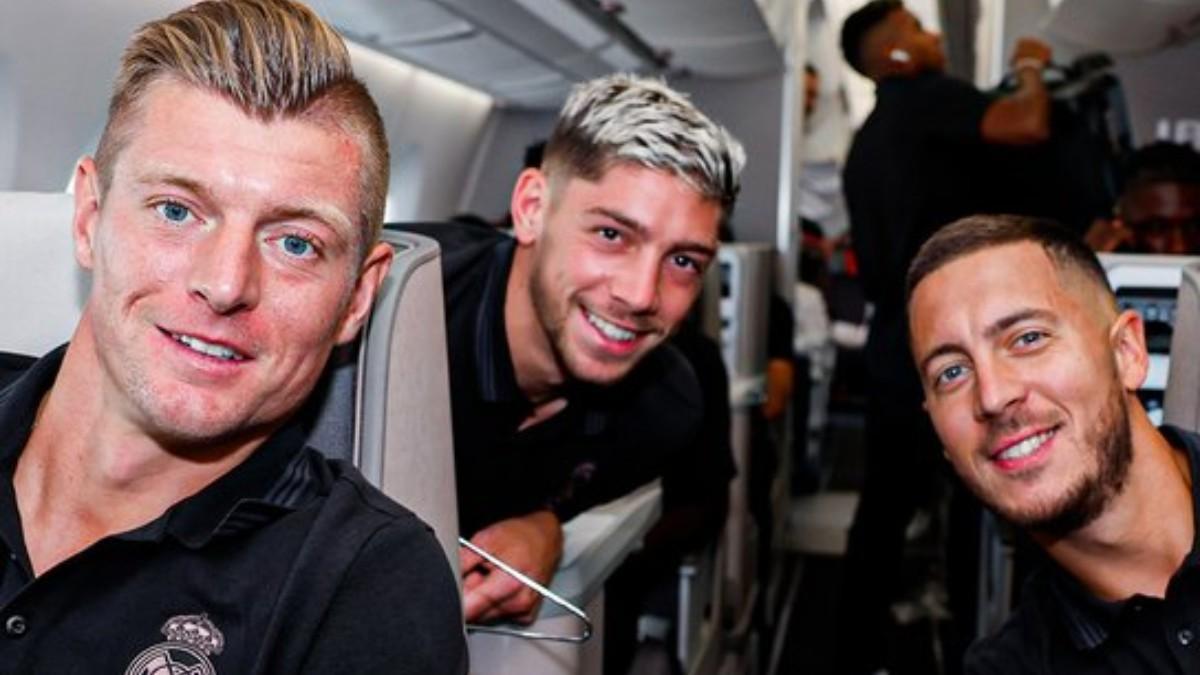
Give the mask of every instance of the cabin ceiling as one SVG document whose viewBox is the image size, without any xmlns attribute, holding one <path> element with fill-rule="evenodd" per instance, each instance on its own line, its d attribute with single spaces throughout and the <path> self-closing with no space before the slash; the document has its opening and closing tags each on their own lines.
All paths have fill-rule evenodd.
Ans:
<svg viewBox="0 0 1200 675">
<path fill-rule="evenodd" d="M 1047 21 L 1046 26 L 1048 34 L 1069 44 L 1120 55 L 1147 53 L 1185 42 L 1200 35 L 1200 0 L 1061 0 Z"/>
<path fill-rule="evenodd" d="M 690 73 L 712 77 L 747 77 L 781 68 L 782 57 L 755 0 L 631 0 L 621 3 L 605 0 L 311 0 L 311 5 L 352 40 L 489 93 L 504 105 L 528 108 L 557 108 L 572 83 L 615 71 Z M 604 8 L 620 7 L 613 13 Z"/>
</svg>

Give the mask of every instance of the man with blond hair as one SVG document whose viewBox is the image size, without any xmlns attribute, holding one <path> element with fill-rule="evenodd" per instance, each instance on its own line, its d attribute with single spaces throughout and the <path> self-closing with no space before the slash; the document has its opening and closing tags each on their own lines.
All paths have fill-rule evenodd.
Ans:
<svg viewBox="0 0 1200 675">
<path fill-rule="evenodd" d="M 682 452 L 693 439 L 703 412 L 697 380 L 681 354 L 665 343 L 698 297 L 704 273 L 716 254 L 719 223 L 733 207 L 745 158 L 740 144 L 681 95 L 660 81 L 616 74 L 578 85 L 567 100 L 546 146 L 542 166 L 522 170 L 511 196 L 513 237 L 486 227 L 435 225 L 415 228 L 442 241 L 461 532 L 540 582 L 550 580 L 562 550 L 561 523 L 586 508 L 621 495 L 657 477 L 670 462 L 688 462 Z M 461 553 L 465 611 L 468 622 L 508 618 L 532 621 L 538 608 L 538 596 L 470 551 Z M 733 467 L 720 467 L 726 482 Z"/>
<path fill-rule="evenodd" d="M 299 414 L 335 346 L 355 339 L 393 257 L 389 246 L 378 241 L 389 161 L 379 115 L 365 87 L 355 79 L 343 41 L 309 9 L 286 0 L 220 0 L 198 4 L 140 28 L 126 48 L 96 158 L 83 157 L 74 176 L 75 257 L 92 273 L 92 288 L 71 342 L 0 381 L 0 606 L 7 639 L 0 649 L 0 672 L 218 673 L 464 673 L 466 660 L 457 595 L 446 559 L 426 526 L 364 481 L 351 465 L 326 459 L 305 444 L 307 415 Z"/>
</svg>

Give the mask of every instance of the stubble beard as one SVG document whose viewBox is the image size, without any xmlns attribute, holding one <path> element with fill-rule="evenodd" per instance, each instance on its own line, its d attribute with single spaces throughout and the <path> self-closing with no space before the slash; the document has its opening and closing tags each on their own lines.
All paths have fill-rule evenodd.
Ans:
<svg viewBox="0 0 1200 675">
<path fill-rule="evenodd" d="M 552 285 L 544 278 L 545 265 L 535 258 L 534 270 L 529 279 L 529 290 L 531 302 L 538 322 L 546 337 L 553 359 L 562 373 L 569 377 L 575 377 L 572 369 L 566 359 L 565 325 L 571 304 L 569 301 L 560 314 L 555 311 L 551 293 L 547 288 Z"/>
<path fill-rule="evenodd" d="M 1093 450 L 1096 468 L 1093 472 L 1083 476 L 1052 503 L 1040 505 L 1023 513 L 1000 513 L 1010 522 L 1033 533 L 1053 538 L 1061 538 L 1089 525 L 1104 512 L 1110 503 L 1124 488 L 1132 458 L 1132 441 L 1125 392 L 1118 386 L 1114 386 L 1110 397 L 1099 418 L 1084 435 L 1084 446 Z"/>
</svg>

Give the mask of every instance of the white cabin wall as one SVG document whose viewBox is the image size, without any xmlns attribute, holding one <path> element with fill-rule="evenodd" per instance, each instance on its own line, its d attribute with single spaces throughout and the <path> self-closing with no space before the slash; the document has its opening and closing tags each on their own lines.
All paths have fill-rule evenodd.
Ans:
<svg viewBox="0 0 1200 675">
<path fill-rule="evenodd" d="M 12 82 L 11 66 L 5 56 L 0 56 L 0 188 L 13 184 L 16 165 L 16 151 L 15 144 L 18 137 L 18 117 L 15 92 Z"/>
<path fill-rule="evenodd" d="M 62 191 L 68 183 L 76 160 L 83 154 L 92 152 L 101 132 L 113 80 L 124 45 L 137 26 L 187 4 L 187 0 L 164 0 L 156 2 L 130 2 L 126 0 L 90 0 L 81 3 L 64 0 L 39 0 L 35 2 L 0 2 L 0 111 L 0 190 Z"/>
<path fill-rule="evenodd" d="M 1122 83 L 1129 112 L 1135 147 L 1159 140 L 1191 144 L 1200 151 L 1200 89 L 1198 77 L 1200 70 L 1200 39 L 1193 38 L 1190 42 L 1149 54 L 1118 57 L 1115 61 L 1116 72 Z"/>
<path fill-rule="evenodd" d="M 780 191 L 788 187 L 781 184 L 781 154 L 784 150 L 781 131 L 784 108 L 784 87 L 793 84 L 787 73 L 777 72 L 754 77 L 731 80 L 694 77 L 672 81 L 670 85 L 690 94 L 698 107 L 729 130 L 744 145 L 748 160 L 742 179 L 742 186 L 732 220 L 733 227 L 739 241 L 777 244 Z"/>
<path fill-rule="evenodd" d="M 508 211 L 511 192 L 517 176 L 522 168 L 525 149 L 532 143 L 546 139 L 551 132 L 557 117 L 557 111 L 548 111 L 513 109 L 496 109 L 489 124 L 490 128 L 477 148 L 477 155 L 469 175 L 463 172 L 465 189 L 459 210 L 475 214 L 493 222 L 500 220 Z"/>
<path fill-rule="evenodd" d="M 445 219 L 457 212 L 473 159 L 493 107 L 492 98 L 478 91 L 354 43 L 349 44 L 356 74 L 364 81 L 380 108 L 389 142 L 392 175 L 389 187 L 389 201 L 385 220 L 392 221 L 433 220 Z"/>
</svg>

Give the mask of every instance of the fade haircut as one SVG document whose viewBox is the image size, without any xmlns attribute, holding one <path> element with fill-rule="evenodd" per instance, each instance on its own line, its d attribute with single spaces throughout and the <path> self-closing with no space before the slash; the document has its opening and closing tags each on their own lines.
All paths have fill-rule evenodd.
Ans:
<svg viewBox="0 0 1200 675">
<path fill-rule="evenodd" d="M 382 225 L 390 161 L 380 113 L 364 85 L 354 76 L 348 51 L 341 37 L 309 8 L 288 0 L 208 0 L 176 12 L 166 18 L 146 24 L 135 33 L 123 54 L 109 106 L 108 120 L 99 143 L 95 159 L 103 192 L 110 186 L 116 159 L 135 131 L 133 122 L 152 83 L 170 79 L 220 95 L 250 116 L 264 122 L 297 118 L 340 131 L 354 138 L 360 150 L 359 217 L 363 239 L 359 255 L 364 255 L 376 238 Z"/>
<path fill-rule="evenodd" d="M 663 81 L 616 73 L 575 86 L 561 111 L 555 128 L 546 144 L 543 166 L 552 183 L 572 176 L 596 181 L 616 162 L 629 162 L 674 173 L 705 197 L 720 204 L 725 215 L 731 211 L 740 187 L 740 175 L 745 163 L 745 154 L 741 145 L 728 131 L 705 116 L 682 94 L 670 88 Z"/>
<path fill-rule="evenodd" d="M 977 215 L 961 219 L 941 229 L 922 245 L 908 270 L 906 284 L 906 297 L 910 302 L 914 290 L 923 279 L 952 261 L 981 250 L 1009 244 L 1029 242 L 1039 245 L 1060 271 L 1069 269 L 1080 273 L 1116 305 L 1116 300 L 1104 270 L 1095 254 L 1076 233 L 1053 221 L 1025 216 L 1005 215 Z"/>
<path fill-rule="evenodd" d="M 869 78 L 866 55 L 864 51 L 868 35 L 885 21 L 894 12 L 904 8 L 901 0 L 873 0 L 851 14 L 843 23 L 840 39 L 840 45 L 845 61 L 857 72 Z"/>
</svg>

